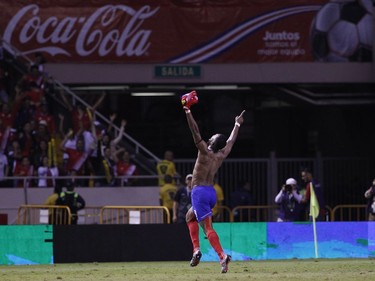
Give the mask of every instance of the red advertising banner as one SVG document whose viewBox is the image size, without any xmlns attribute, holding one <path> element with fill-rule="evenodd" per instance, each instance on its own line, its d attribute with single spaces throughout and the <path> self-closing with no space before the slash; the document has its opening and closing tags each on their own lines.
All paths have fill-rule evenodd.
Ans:
<svg viewBox="0 0 375 281">
<path fill-rule="evenodd" d="M 219 0 L 131 1 L 121 0 L 88 0 L 84 1 L 46 0 L 25 1 L 17 0 L 0 0 L 2 15 L 0 19 L 0 32 L 4 41 L 14 46 L 26 55 L 42 51 L 49 62 L 63 62 L 164 63 L 190 64 L 195 63 L 226 63 L 279 62 L 348 61 L 367 62 L 372 61 L 373 39 L 373 4 L 371 0 Z"/>
</svg>

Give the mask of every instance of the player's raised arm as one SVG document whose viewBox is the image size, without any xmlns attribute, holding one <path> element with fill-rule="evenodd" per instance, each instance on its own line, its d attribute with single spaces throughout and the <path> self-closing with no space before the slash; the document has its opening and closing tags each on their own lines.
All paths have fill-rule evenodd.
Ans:
<svg viewBox="0 0 375 281">
<path fill-rule="evenodd" d="M 243 110 L 240 115 L 235 117 L 235 123 L 232 131 L 228 139 L 227 138 L 227 143 L 223 151 L 226 157 L 230 152 L 235 142 L 236 141 L 240 126 L 243 124 L 244 120 L 243 116 L 245 112 L 245 110 Z"/>
<path fill-rule="evenodd" d="M 185 111 L 188 124 L 192 134 L 194 141 L 197 146 L 202 142 L 202 138 L 200 133 L 199 128 L 190 110 L 190 107 L 198 102 L 198 97 L 195 91 L 186 94 L 181 97 L 181 102 Z"/>
</svg>

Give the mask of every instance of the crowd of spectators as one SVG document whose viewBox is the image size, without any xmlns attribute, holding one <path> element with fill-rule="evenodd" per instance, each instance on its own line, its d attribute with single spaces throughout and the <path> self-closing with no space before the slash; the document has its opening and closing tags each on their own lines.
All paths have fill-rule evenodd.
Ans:
<svg viewBox="0 0 375 281">
<path fill-rule="evenodd" d="M 45 61 L 41 54 L 37 54 L 33 63 L 29 65 L 26 73 L 17 77 L 12 75 L 8 70 L 5 59 L 1 59 L 0 76 L 0 187 L 55 187 L 57 178 L 69 177 L 74 179 L 76 186 L 88 187 L 101 186 L 120 186 L 134 184 L 128 177 L 138 174 L 137 167 L 132 163 L 130 155 L 121 141 L 126 124 L 125 120 L 121 120 L 120 131 L 116 132 L 113 127 L 117 114 L 110 115 L 110 124 L 104 124 L 96 119 L 96 110 L 102 103 L 105 97 L 104 91 L 94 105 L 87 107 L 78 102 L 73 102 L 73 97 L 60 88 L 55 87 L 54 80 L 45 73 L 43 65 Z M 56 99 L 61 101 L 63 110 L 59 112 L 56 107 Z M 8 82 L 16 80 L 13 84 Z"/>
</svg>

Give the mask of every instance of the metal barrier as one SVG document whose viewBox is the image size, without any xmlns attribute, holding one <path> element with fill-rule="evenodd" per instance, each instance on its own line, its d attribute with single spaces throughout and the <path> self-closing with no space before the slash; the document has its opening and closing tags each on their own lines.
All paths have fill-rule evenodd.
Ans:
<svg viewBox="0 0 375 281">
<path fill-rule="evenodd" d="M 213 218 L 213 222 L 229 222 L 231 218 L 231 210 L 229 207 L 225 206 L 218 206 L 216 207 L 218 212 L 217 213 Z"/>
<path fill-rule="evenodd" d="M 332 213 L 331 221 L 364 221 L 368 220 L 367 207 L 366 205 L 338 205 L 333 208 Z"/>
<path fill-rule="evenodd" d="M 326 221 L 333 221 L 333 210 L 330 206 L 326 205 L 325 207 L 326 211 Z"/>
<path fill-rule="evenodd" d="M 78 212 L 78 223 L 81 224 L 99 224 L 100 222 L 100 212 L 102 208 L 101 206 L 86 206 L 86 207 Z"/>
<path fill-rule="evenodd" d="M 272 152 L 269 158 L 243 158 L 238 159 L 230 158 L 226 159 L 219 170 L 217 176 L 217 182 L 223 188 L 226 206 L 230 204 L 230 195 L 238 186 L 240 181 L 249 180 L 253 197 L 255 204 L 262 205 L 272 205 L 276 196 L 285 180 L 290 177 L 295 178 L 300 185 L 304 185 L 301 179 L 300 170 L 303 167 L 308 167 L 312 169 L 314 176 L 321 184 L 324 188 L 325 201 L 328 205 L 333 206 L 347 202 L 347 198 L 351 198 L 353 203 L 358 203 L 365 202 L 364 193 L 367 188 L 368 183 L 373 177 L 374 163 L 368 158 L 328 158 L 319 156 L 315 158 L 278 158 Z M 175 159 L 176 168 L 182 176 L 191 173 L 194 167 L 195 159 Z M 362 192 L 358 190 L 362 188 Z"/>
<path fill-rule="evenodd" d="M 60 224 L 71 224 L 71 217 L 72 215 L 68 206 L 62 206 L 40 205 L 21 205 L 18 209 L 17 220 L 17 224 Z"/>
<path fill-rule="evenodd" d="M 166 207 L 160 206 L 105 206 L 103 207 L 87 207 L 78 213 L 79 219 L 79 224 L 156 224 L 171 223 L 170 211 Z M 65 206 L 37 205 L 21 205 L 18 209 L 17 220 L 17 224 L 71 224 L 71 213 L 69 207 Z M 213 218 L 213 222 L 275 222 L 277 218 L 278 205 L 259 205 L 257 206 L 238 206 L 232 209 L 226 206 L 219 206 L 219 216 Z M 338 205 L 332 209 L 326 205 L 327 213 L 327 221 L 367 221 L 367 205 Z M 308 219 L 308 212 L 306 216 Z"/>
<path fill-rule="evenodd" d="M 276 205 L 270 205 L 272 206 L 264 205 L 255 206 L 238 206 L 234 208 L 231 212 L 231 217 L 230 221 L 233 222 L 263 222 L 276 221 L 278 206 Z"/>
<path fill-rule="evenodd" d="M 100 224 L 148 224 L 165 223 L 170 224 L 171 220 L 169 211 L 166 207 L 162 206 L 104 206 L 100 211 Z"/>
</svg>

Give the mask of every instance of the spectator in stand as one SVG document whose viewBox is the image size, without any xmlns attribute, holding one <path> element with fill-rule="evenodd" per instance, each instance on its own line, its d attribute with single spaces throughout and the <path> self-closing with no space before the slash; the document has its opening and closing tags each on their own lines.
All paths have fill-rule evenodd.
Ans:
<svg viewBox="0 0 375 281">
<path fill-rule="evenodd" d="M 13 126 L 14 124 L 14 128 L 18 129 L 23 128 L 24 124 L 31 121 L 32 120 L 34 120 L 35 114 L 35 109 L 31 104 L 31 100 L 29 97 L 21 98 L 17 97 L 14 104 L 13 108 L 13 112 L 15 112 L 11 114 L 13 115 L 15 120 Z"/>
<path fill-rule="evenodd" d="M 9 176 L 13 176 L 15 167 L 16 167 L 17 163 L 20 163 L 22 159 L 22 154 L 20 145 L 17 139 L 13 140 L 8 144 L 7 150 L 7 154 L 9 167 Z"/>
<path fill-rule="evenodd" d="M 212 220 L 217 222 L 223 220 L 223 211 L 221 207 L 224 205 L 224 194 L 223 189 L 217 182 L 215 178 L 215 182 L 213 186 L 215 190 L 217 198 L 216 204 L 215 205 L 212 209 Z"/>
<path fill-rule="evenodd" d="M 372 186 L 366 190 L 366 191 L 364 195 L 368 202 L 367 203 L 368 220 L 371 221 L 375 221 L 375 179 L 373 179 Z"/>
<path fill-rule="evenodd" d="M 59 172 L 57 167 L 49 160 L 48 156 L 44 156 L 41 163 L 37 169 L 38 182 L 37 186 L 40 187 L 55 187 L 56 183 L 56 177 L 59 176 Z"/>
<path fill-rule="evenodd" d="M 129 152 L 127 151 L 123 148 L 121 148 L 114 153 L 114 160 L 116 164 L 115 171 L 117 172 L 115 173 L 118 178 L 116 182 L 118 186 L 129 186 L 133 185 L 136 181 L 136 179 L 132 178 L 128 178 L 130 177 L 138 175 L 138 173 L 136 165 L 131 162 L 131 158 Z"/>
<path fill-rule="evenodd" d="M 18 85 L 20 87 L 23 89 L 25 89 L 29 87 L 31 83 L 35 83 L 35 84 L 37 87 L 42 89 L 44 86 L 45 78 L 44 74 L 39 71 L 37 65 L 31 65 L 30 68 L 29 72 L 26 74 L 19 80 Z"/>
<path fill-rule="evenodd" d="M 156 169 L 157 171 L 159 182 L 158 181 L 159 186 L 163 186 L 165 182 L 165 176 L 168 175 L 172 178 L 174 184 L 176 183 L 173 179 L 175 176 L 176 178 L 177 174 L 176 169 L 174 161 L 174 154 L 172 151 L 168 150 L 164 152 L 164 159 L 157 163 Z"/>
<path fill-rule="evenodd" d="M 41 106 L 36 110 L 35 115 L 35 120 L 37 124 L 41 122 L 39 121 L 45 121 L 49 133 L 53 136 L 55 135 L 56 130 L 56 126 L 54 117 L 49 113 L 49 110 L 47 102 L 44 100 L 43 102 L 42 100 Z"/>
<path fill-rule="evenodd" d="M 64 114 L 60 113 L 58 113 L 58 130 L 57 132 L 60 138 L 63 139 L 65 135 L 64 128 L 64 121 L 65 119 Z"/>
<path fill-rule="evenodd" d="M 10 127 L 3 124 L 5 123 L 3 121 L 0 117 L 0 143 L 2 143 L 2 141 L 5 141 L 3 150 L 5 149 L 7 144 L 10 132 Z"/>
<path fill-rule="evenodd" d="M 89 111 L 85 106 L 80 103 L 79 102 L 76 106 L 72 106 L 72 105 L 68 100 L 66 96 L 63 91 L 60 91 L 60 96 L 62 100 L 68 109 L 71 113 L 71 119 L 74 133 L 76 133 L 80 130 L 82 125 L 82 129 L 87 131 L 91 131 L 92 116 L 90 116 L 91 112 L 95 112 L 97 108 L 98 108 L 103 101 L 106 95 L 105 91 L 102 94 L 95 103 L 90 110 L 92 111 Z"/>
<path fill-rule="evenodd" d="M 113 186 L 114 184 L 114 180 L 116 163 L 115 162 L 112 158 L 110 147 L 108 147 L 104 149 L 104 154 L 100 157 L 101 161 L 101 163 L 99 171 L 96 176 L 104 176 L 104 178 L 99 180 L 97 184 L 97 186 Z"/>
<path fill-rule="evenodd" d="M 89 151 L 85 151 L 84 139 L 81 135 L 77 139 L 75 148 L 66 147 L 65 145 L 74 133 L 71 129 L 66 135 L 63 140 L 60 144 L 60 150 L 67 153 L 68 157 L 66 165 L 66 171 L 67 175 L 76 176 L 87 176 L 89 175 L 85 169 L 85 163 L 88 157 L 92 151 L 90 148 Z M 76 185 L 83 186 L 88 186 L 87 180 L 83 180 L 77 179 Z"/>
<path fill-rule="evenodd" d="M 185 186 L 182 187 L 178 189 L 174 198 L 173 207 L 173 222 L 176 223 L 186 223 L 186 214 L 192 205 L 191 202 L 192 179 L 192 174 L 188 174 L 185 179 Z"/>
<path fill-rule="evenodd" d="M 48 129 L 48 125 L 46 121 L 44 120 L 40 120 L 37 125 L 37 127 L 35 131 L 34 129 L 33 136 L 34 142 L 37 143 L 41 142 L 42 140 L 47 142 L 48 143 L 51 139 L 51 135 Z"/>
<path fill-rule="evenodd" d="M 31 106 L 33 106 L 35 110 L 39 110 L 40 107 L 43 101 L 45 101 L 45 94 L 44 90 L 39 87 L 35 82 L 31 82 L 27 88 L 25 90 L 25 97 L 31 98 L 30 99 Z"/>
<path fill-rule="evenodd" d="M 68 137 L 65 142 L 65 148 L 75 149 L 76 147 L 77 139 L 82 136 L 82 129 L 76 133 L 71 132 L 71 134 L 66 134 L 65 135 L 64 128 L 64 119 L 65 119 L 63 114 L 59 114 L 59 130 L 58 130 L 61 140 L 60 145 L 66 135 L 68 135 Z M 60 170 L 60 174 L 66 175 L 68 174 L 67 165 L 69 157 L 69 155 L 65 152 L 60 149 L 60 150 L 62 154 L 62 162 Z"/>
<path fill-rule="evenodd" d="M 289 222 L 298 221 L 300 217 L 300 209 L 299 205 L 302 200 L 302 196 L 298 193 L 297 181 L 293 178 L 287 178 L 285 185 L 283 185 L 280 191 L 275 198 L 275 203 L 279 205 L 279 212 L 277 222 Z"/>
<path fill-rule="evenodd" d="M 89 161 L 92 171 L 91 170 L 92 175 L 98 176 L 102 176 L 104 178 L 95 179 L 92 184 L 95 186 L 109 186 L 114 184 L 115 167 L 113 166 L 115 165 L 110 147 L 110 140 L 109 135 L 105 133 L 105 129 L 103 127 L 98 121 L 92 120 L 91 131 L 84 131 L 83 133 L 85 137 L 86 147 L 94 145 L 96 149 L 90 154 Z"/>
<path fill-rule="evenodd" d="M 73 108 L 69 108 L 71 112 L 71 115 L 72 123 L 73 130 L 76 134 L 79 130 L 81 126 L 84 131 L 89 131 L 91 122 L 90 117 L 87 111 L 83 105 L 82 104 L 78 104 Z"/>
<path fill-rule="evenodd" d="M 111 153 L 115 156 L 117 149 L 118 151 L 117 146 L 121 140 L 122 139 L 126 124 L 127 124 L 127 121 L 123 119 L 121 122 L 120 129 L 118 134 L 117 137 L 109 141 L 109 146 L 110 146 L 111 150 Z M 111 127 L 112 129 L 112 124 L 116 115 L 112 114 L 110 117 L 111 122 L 109 126 L 108 130 L 109 132 Z M 108 145 L 108 144 L 105 143 L 105 145 Z"/>
<path fill-rule="evenodd" d="M 166 175 L 164 179 L 164 184 L 160 189 L 159 193 L 159 197 L 160 205 L 166 207 L 169 211 L 172 218 L 173 218 L 174 213 L 173 212 L 173 204 L 175 195 L 177 191 L 177 186 L 173 183 L 173 179 L 170 175 Z"/>
<path fill-rule="evenodd" d="M 101 132 L 97 132 L 99 131 L 93 132 L 92 132 L 94 136 L 94 132 L 96 134 L 98 142 L 98 149 L 99 155 L 104 155 L 106 148 L 110 148 L 110 143 L 112 139 L 110 135 L 106 132 L 104 130 Z M 94 127 L 98 127 L 100 125 L 98 125 Z"/>
<path fill-rule="evenodd" d="M 238 206 L 250 206 L 254 205 L 254 200 L 253 195 L 251 191 L 251 185 L 249 181 L 248 180 L 244 180 L 239 183 L 238 187 L 235 191 L 231 193 L 230 198 L 230 207 L 233 209 Z M 235 211 L 234 214 L 234 220 L 238 222 L 239 221 L 251 221 L 253 216 L 251 210 L 244 210 L 242 211 Z"/>
<path fill-rule="evenodd" d="M 10 129 L 8 126 L 5 130 L 1 130 L 0 143 L 0 187 L 8 187 L 10 186 L 9 181 L 4 177 L 8 177 L 9 173 L 9 170 L 8 159 L 5 153 L 5 150 L 7 146 Z"/>
<path fill-rule="evenodd" d="M 22 178 L 14 179 L 14 187 L 31 187 L 31 181 L 26 177 L 32 177 L 33 175 L 34 168 L 31 164 L 30 160 L 28 156 L 23 156 L 21 162 L 16 162 L 16 166 L 14 168 L 13 176 L 16 177 L 24 177 Z"/>
<path fill-rule="evenodd" d="M 301 202 L 305 204 L 307 211 L 309 211 L 310 203 L 311 192 L 310 189 L 310 184 L 312 184 L 320 207 L 319 216 L 315 219 L 318 221 L 325 221 L 326 219 L 326 213 L 324 195 L 323 189 L 321 185 L 317 180 L 313 178 L 313 174 L 309 168 L 304 168 L 301 172 L 301 177 L 304 182 L 305 182 L 306 192 L 304 197 L 303 197 Z"/>
<path fill-rule="evenodd" d="M 35 144 L 36 147 L 32 155 L 33 156 L 31 160 L 33 165 L 36 167 L 40 166 L 43 161 L 44 156 L 45 157 L 48 157 L 48 144 L 45 140 L 41 140 L 38 144 Z"/>
<path fill-rule="evenodd" d="M 14 113 L 13 113 L 9 104 L 10 103 L 3 103 L 1 106 L 0 118 L 3 126 L 12 128 L 14 119 Z"/>
<path fill-rule="evenodd" d="M 21 149 L 22 156 L 23 155 L 28 157 L 32 157 L 34 152 L 34 148 L 36 143 L 34 143 L 34 138 L 32 130 L 32 126 L 31 122 L 26 122 L 23 127 L 21 131 L 18 132 L 18 139 Z"/>
<path fill-rule="evenodd" d="M 9 174 L 9 170 L 8 159 L 6 155 L 1 149 L 0 154 L 0 188 L 3 187 L 10 187 L 9 180 L 5 179 L 6 176 L 7 178 Z"/>
<path fill-rule="evenodd" d="M 95 120 L 95 112 L 87 111 L 89 113 L 91 122 L 91 131 L 88 131 L 83 128 L 83 134 L 85 141 L 85 150 L 88 151 L 92 147 L 92 151 L 89 156 L 87 163 L 89 167 L 91 175 L 96 176 L 100 176 L 104 178 L 95 179 L 90 181 L 90 186 L 110 186 L 114 185 L 115 175 L 115 162 L 113 158 L 112 151 L 110 147 L 111 138 L 106 129 L 101 123 Z M 112 126 L 110 124 L 109 128 Z"/>
</svg>

